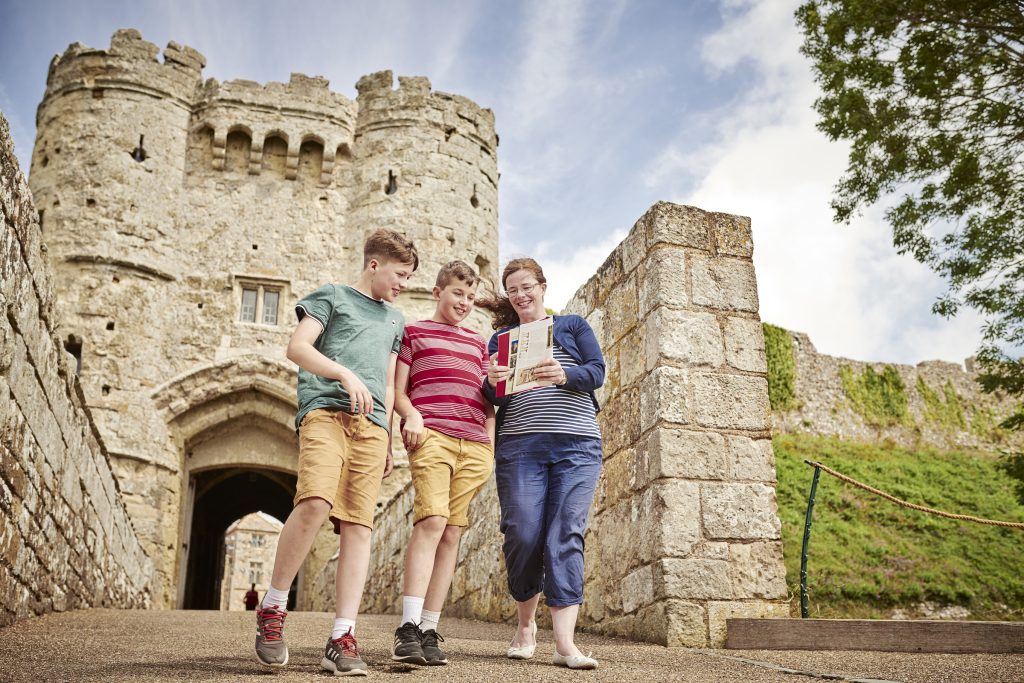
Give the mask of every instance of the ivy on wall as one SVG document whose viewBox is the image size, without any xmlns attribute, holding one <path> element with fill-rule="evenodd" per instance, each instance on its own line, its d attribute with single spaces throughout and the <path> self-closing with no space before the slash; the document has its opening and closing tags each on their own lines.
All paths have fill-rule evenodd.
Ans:
<svg viewBox="0 0 1024 683">
<path fill-rule="evenodd" d="M 792 337 L 785 329 L 767 323 L 763 323 L 768 374 L 768 388 L 771 408 L 775 411 L 786 411 L 798 408 L 800 404 L 796 397 L 796 367 Z"/>
<path fill-rule="evenodd" d="M 913 422 L 909 414 L 906 389 L 902 379 L 895 368 L 887 365 L 879 374 L 869 365 L 857 376 L 848 365 L 840 365 L 839 374 L 842 387 L 854 410 L 869 424 L 876 427 L 884 427 L 902 424 L 908 425 Z"/>
<path fill-rule="evenodd" d="M 942 388 L 942 396 L 928 385 L 919 374 L 916 389 L 923 399 L 925 418 L 931 422 L 951 430 L 963 430 L 967 425 L 960 398 L 952 384 L 948 379 Z"/>
</svg>

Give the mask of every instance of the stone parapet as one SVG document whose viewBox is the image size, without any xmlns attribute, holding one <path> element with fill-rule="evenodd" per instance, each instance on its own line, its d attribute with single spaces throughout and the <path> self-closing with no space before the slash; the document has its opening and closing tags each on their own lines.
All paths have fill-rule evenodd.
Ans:
<svg viewBox="0 0 1024 683">
<path fill-rule="evenodd" d="M 998 424 L 1017 409 L 1013 398 L 1000 393 L 986 395 L 981 389 L 972 359 L 967 359 L 966 366 L 938 360 L 923 361 L 915 365 L 875 363 L 848 359 L 818 352 L 806 333 L 786 331 L 792 350 L 794 363 L 793 398 L 791 405 L 772 411 L 773 428 L 780 432 L 817 434 L 858 441 L 884 441 L 910 448 L 925 446 L 943 449 L 1013 450 L 1024 447 L 1024 433 L 999 428 Z M 895 399 L 887 412 L 873 414 L 870 390 L 857 395 L 857 387 L 869 372 L 880 378 L 887 372 L 887 390 Z"/>
<path fill-rule="evenodd" d="M 0 405 L 5 406 L 0 418 L 0 627 L 29 616 L 81 607 L 150 607 L 153 564 L 138 540 L 124 503 L 103 442 L 89 410 L 74 367 L 57 334 L 53 279 L 46 263 L 36 208 L 15 157 L 6 119 L 0 114 L 0 202 L 5 220 L 0 245 Z"/>
</svg>

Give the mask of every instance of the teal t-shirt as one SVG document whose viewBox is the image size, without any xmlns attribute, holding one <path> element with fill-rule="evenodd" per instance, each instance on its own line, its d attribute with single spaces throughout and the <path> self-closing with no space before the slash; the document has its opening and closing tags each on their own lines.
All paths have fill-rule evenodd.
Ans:
<svg viewBox="0 0 1024 683">
<path fill-rule="evenodd" d="M 353 371 L 364 383 L 374 398 L 374 411 L 368 418 L 388 430 L 384 400 L 390 355 L 399 353 L 404 329 L 404 317 L 394 306 L 367 296 L 350 286 L 329 284 L 321 287 L 297 303 L 296 313 L 300 322 L 307 314 L 320 322 L 324 329 L 313 345 L 320 353 Z M 350 405 L 347 393 L 339 381 L 318 376 L 300 368 L 298 376 L 298 411 L 295 422 L 297 430 L 307 412 L 320 408 L 349 411 Z"/>
</svg>

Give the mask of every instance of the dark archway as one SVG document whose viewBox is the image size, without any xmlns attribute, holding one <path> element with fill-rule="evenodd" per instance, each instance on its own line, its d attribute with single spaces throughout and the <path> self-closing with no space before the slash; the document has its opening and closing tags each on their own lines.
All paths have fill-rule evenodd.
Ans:
<svg viewBox="0 0 1024 683">
<path fill-rule="evenodd" d="M 194 498 L 183 607 L 187 609 L 219 609 L 224 557 L 224 538 L 226 530 L 233 522 L 251 512 L 262 511 L 281 520 L 286 520 L 292 508 L 292 499 L 296 485 L 296 476 L 268 469 L 244 468 L 224 468 L 199 472 L 193 475 Z"/>
</svg>

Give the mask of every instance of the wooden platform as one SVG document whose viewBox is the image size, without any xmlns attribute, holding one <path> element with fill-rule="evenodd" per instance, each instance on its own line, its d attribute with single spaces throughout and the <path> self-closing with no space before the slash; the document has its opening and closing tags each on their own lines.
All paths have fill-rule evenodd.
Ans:
<svg viewBox="0 0 1024 683">
<path fill-rule="evenodd" d="M 911 621 L 815 619 L 728 619 L 726 648 L 748 650 L 860 650 L 890 652 L 972 653 L 1024 653 L 1024 622 Z"/>
</svg>

